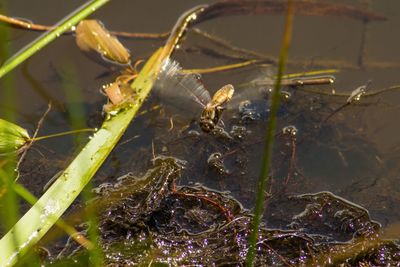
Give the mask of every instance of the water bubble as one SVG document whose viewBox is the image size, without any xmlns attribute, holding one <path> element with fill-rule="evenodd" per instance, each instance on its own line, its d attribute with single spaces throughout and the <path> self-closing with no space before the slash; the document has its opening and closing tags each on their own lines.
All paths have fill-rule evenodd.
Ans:
<svg viewBox="0 0 400 267">
<path fill-rule="evenodd" d="M 246 127 L 242 126 L 233 125 L 231 130 L 230 133 L 233 137 L 239 139 L 243 139 L 248 133 Z"/>
<path fill-rule="evenodd" d="M 291 96 L 291 93 L 286 91 L 282 91 L 280 92 L 281 100 L 282 102 L 286 103 L 290 100 Z"/>
<path fill-rule="evenodd" d="M 293 137 L 297 135 L 298 130 L 295 125 L 291 125 L 287 126 L 282 129 L 282 133 L 285 135 L 288 135 Z"/>
<path fill-rule="evenodd" d="M 257 106 L 253 104 L 250 100 L 245 100 L 239 103 L 239 112 L 241 119 L 241 121 L 245 122 L 254 121 L 260 119 L 261 115 L 257 112 Z"/>
</svg>

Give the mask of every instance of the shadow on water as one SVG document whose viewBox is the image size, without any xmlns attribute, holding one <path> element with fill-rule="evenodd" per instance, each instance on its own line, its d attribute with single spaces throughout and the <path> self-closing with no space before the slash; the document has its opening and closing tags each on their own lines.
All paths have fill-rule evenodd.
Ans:
<svg viewBox="0 0 400 267">
<path fill-rule="evenodd" d="M 345 264 L 349 265 L 398 263 L 400 259 L 399 242 L 377 238 L 383 234 L 388 238 L 399 239 L 400 193 L 397 184 L 400 153 L 397 124 L 399 92 L 391 91 L 371 96 L 367 94 L 399 83 L 398 76 L 400 55 L 397 51 L 400 39 L 393 31 L 399 21 L 400 3 L 387 0 L 372 3 L 371 9 L 387 16 L 387 21 L 368 24 L 366 36 L 362 34 L 363 22 L 332 17 L 296 17 L 288 72 L 292 73 L 330 68 L 340 69 L 334 84 L 315 86 L 285 86 L 279 114 L 271 177 L 263 227 L 260 234 L 258 265 Z M 95 209 L 99 214 L 103 248 L 110 263 L 131 265 L 164 262 L 181 265 L 243 263 L 247 249 L 248 226 L 251 216 L 249 211 L 254 205 L 269 104 L 269 86 L 256 87 L 248 82 L 274 71 L 273 67 L 253 66 L 245 69 L 202 75 L 203 84 L 213 93 L 224 84 L 230 83 L 237 87 L 234 98 L 222 115 L 223 127 L 209 134 L 202 132 L 193 114 L 201 112 L 201 107 L 179 103 L 170 103 L 153 92 L 144 107 L 148 112 L 136 118 L 95 178 L 97 198 L 86 207 Z M 28 69 L 29 77 L 23 69 L 16 70 L 18 95 L 24 95 L 15 108 L 24 124 L 33 126 L 51 98 L 58 103 L 44 123 L 43 133 L 70 129 L 68 112 L 64 107 L 80 103 L 66 103 L 58 73 L 64 63 L 76 59 L 76 72 L 81 85 L 87 126 L 98 127 L 102 120 L 101 108 L 106 99 L 98 93 L 100 87 L 114 78 L 114 73 L 99 77 L 106 70 L 82 56 L 71 37 L 65 36 L 30 60 Z M 277 55 L 282 29 L 282 16 L 264 16 L 227 17 L 201 25 L 201 29 L 227 40 L 232 44 L 269 55 Z M 95 15 L 111 29 L 133 31 L 164 32 L 184 10 L 199 2 L 193 1 L 166 3 L 162 12 L 149 8 L 154 2 L 135 5 L 126 0 L 110 4 Z M 34 146 L 23 163 L 20 180 L 38 196 L 51 176 L 64 168 L 79 148 L 74 146 L 71 138 L 49 140 Z M 183 46 L 174 56 L 185 69 L 236 63 L 233 54 L 191 32 Z M 123 39 L 124 44 L 132 50 L 135 58 L 145 57 L 162 42 Z M 84 258 L 75 244 L 62 240 L 50 248 L 52 262 L 59 257 L 78 256 Z M 359 101 L 338 110 L 348 99 L 340 93 L 349 93 L 369 80 L 373 80 L 366 93 Z M 9 14 L 45 21 L 35 8 L 21 10 L 22 1 L 12 1 Z M 78 201 L 70 211 L 71 222 L 76 225 L 83 223 L 78 219 L 84 205 Z M 16 48 L 34 34 L 15 30 L 13 36 Z M 50 233 L 46 239 L 52 240 L 57 233 Z M 148 20 L 149 13 L 160 19 Z M 360 54 L 360 43 L 364 37 L 365 41 Z M 52 4 L 48 0 L 40 10 Z M 160 103 L 162 108 L 150 110 Z M 361 53 L 363 66 L 359 66 Z M 81 225 L 82 232 L 88 227 Z"/>
</svg>

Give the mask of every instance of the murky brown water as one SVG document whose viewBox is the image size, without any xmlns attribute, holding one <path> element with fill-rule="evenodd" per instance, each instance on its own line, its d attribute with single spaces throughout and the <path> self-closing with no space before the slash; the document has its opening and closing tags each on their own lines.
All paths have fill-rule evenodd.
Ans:
<svg viewBox="0 0 400 267">
<path fill-rule="evenodd" d="M 296 142 L 281 136 L 277 136 L 272 193 L 298 194 L 330 191 L 367 209 L 373 219 L 381 223 L 383 227 L 399 224 L 400 216 L 400 190 L 398 186 L 400 150 L 399 129 L 398 123 L 400 92 L 393 91 L 362 99 L 354 105 L 344 108 L 321 126 L 322 121 L 345 102 L 346 98 L 318 95 L 290 89 L 292 96 L 281 108 L 278 129 L 294 124 L 298 130 Z M 95 178 L 96 183 L 109 182 L 128 172 L 142 173 L 150 166 L 153 145 L 155 154 L 172 156 L 188 161 L 180 184 L 200 183 L 216 190 L 228 191 L 247 208 L 253 207 L 268 111 L 259 107 L 268 103 L 262 101 L 255 107 L 260 116 L 254 122 L 242 123 L 238 107 L 223 114 L 225 128 L 229 133 L 236 124 L 247 128 L 243 138 L 226 139 L 201 133 L 197 135 L 189 130 L 198 130 L 196 123 L 185 129 L 193 118 L 168 103 L 164 109 L 147 113 L 134 121 L 124 137 L 125 143 L 117 147 Z M 327 92 L 349 92 L 372 79 L 369 92 L 399 84 L 400 60 L 398 26 L 400 22 L 400 2 L 393 0 L 373 1 L 370 9 L 387 17 L 388 21 L 368 23 L 365 42 L 364 67 L 358 66 L 363 26 L 358 19 L 296 16 L 287 72 L 291 73 L 331 68 L 339 69 L 334 85 L 312 87 Z M 80 52 L 71 36 L 63 36 L 32 57 L 28 62 L 15 70 L 17 103 L 2 103 L 0 108 L 15 110 L 22 125 L 32 129 L 46 107 L 49 98 L 60 102 L 60 107 L 54 107 L 43 128 L 42 134 L 70 129 L 70 118 L 64 107 L 83 103 L 87 125 L 97 127 L 101 121 L 101 109 L 105 99 L 99 92 L 102 85 L 113 80 L 115 74 L 102 75 L 107 69 L 93 62 Z M 112 2 L 91 16 L 102 21 L 108 29 L 135 32 L 163 32 L 169 30 L 183 11 L 204 1 L 123 1 Z M 283 16 L 251 15 L 220 18 L 201 24 L 199 28 L 227 41 L 233 45 L 277 57 L 283 30 Z M 40 153 L 31 150 L 22 181 L 33 186 L 33 191 L 39 195 L 41 188 L 52 175 L 66 165 L 78 148 L 74 148 L 72 138 L 45 141 L 35 146 Z M 14 1 L 8 3 L 9 16 L 28 18 L 38 23 L 52 24 L 85 1 Z M 198 68 L 227 64 L 235 61 L 190 52 L 185 48 L 212 47 L 209 42 L 193 34 L 189 34 L 183 48 L 173 56 L 186 68 Z M 212 91 L 227 83 L 238 85 L 259 77 L 260 70 L 255 67 L 228 72 L 203 75 L 204 82 Z M 131 50 L 134 58 L 145 58 L 164 42 L 123 39 L 123 43 Z M 13 51 L 17 51 L 36 37 L 38 33 L 12 29 Z M 221 153 L 227 172 L 221 174 L 207 163 L 210 154 Z M 70 84 L 79 89 L 82 97 L 68 95 L 63 89 Z M 159 103 L 159 99 L 153 94 L 145 105 L 146 109 Z M 339 1 L 362 6 L 367 1 Z M 400 238 L 400 232 L 397 228 L 389 237 Z M 169 130 L 171 116 L 175 120 L 173 129 Z M 51 158 L 50 164 L 45 158 Z"/>
</svg>

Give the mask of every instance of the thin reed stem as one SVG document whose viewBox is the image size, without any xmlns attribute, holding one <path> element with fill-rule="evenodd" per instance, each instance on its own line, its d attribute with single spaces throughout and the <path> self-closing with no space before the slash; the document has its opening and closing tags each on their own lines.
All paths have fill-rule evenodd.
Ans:
<svg viewBox="0 0 400 267">
<path fill-rule="evenodd" d="M 36 137 L 37 138 L 33 138 L 29 141 L 37 141 L 45 139 L 67 135 L 84 132 L 95 132 L 96 130 L 97 129 L 89 128 L 84 128 L 86 129 L 82 129 L 76 130 L 68 131 L 60 133 L 53 134 L 44 136 Z"/>
<path fill-rule="evenodd" d="M 278 69 L 275 86 L 272 96 L 272 101 L 270 115 L 267 129 L 265 146 L 258 189 L 255 208 L 251 228 L 251 234 L 249 240 L 249 247 L 246 259 L 246 266 L 253 266 L 255 257 L 256 246 L 259 228 L 262 217 L 265 204 L 265 189 L 269 179 L 270 166 L 271 166 L 274 137 L 277 119 L 277 114 L 279 105 L 281 82 L 287 59 L 289 47 L 291 41 L 292 29 L 294 14 L 294 4 L 292 0 L 289 0 L 287 6 L 287 14 L 285 24 L 285 29 L 279 58 Z"/>
</svg>

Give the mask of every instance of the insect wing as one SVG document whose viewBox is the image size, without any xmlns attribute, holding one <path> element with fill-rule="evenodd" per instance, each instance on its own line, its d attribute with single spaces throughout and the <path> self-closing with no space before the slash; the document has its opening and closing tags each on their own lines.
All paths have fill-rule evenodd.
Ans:
<svg viewBox="0 0 400 267">
<path fill-rule="evenodd" d="M 181 90 L 187 91 L 188 95 L 190 96 L 192 100 L 200 104 L 200 105 L 204 106 L 211 101 L 211 97 L 209 93 L 201 82 L 198 75 L 192 74 L 185 74 L 181 79 L 179 83 L 179 84 L 182 88 Z"/>
<path fill-rule="evenodd" d="M 209 93 L 201 82 L 199 76 L 195 74 L 181 74 L 181 67 L 176 61 L 166 60 L 161 69 L 161 71 L 155 85 L 155 91 L 162 101 L 192 113 L 198 113 L 211 101 L 211 97 Z M 193 102 L 198 103 L 193 106 Z"/>
</svg>

